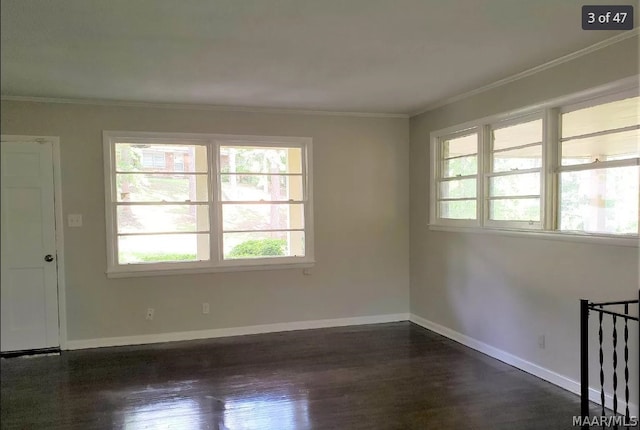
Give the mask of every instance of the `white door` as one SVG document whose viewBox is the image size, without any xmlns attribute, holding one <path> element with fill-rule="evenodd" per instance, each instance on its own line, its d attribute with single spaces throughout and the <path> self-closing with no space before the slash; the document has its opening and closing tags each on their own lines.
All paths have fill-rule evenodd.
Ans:
<svg viewBox="0 0 640 430">
<path fill-rule="evenodd" d="M 52 142 L 17 142 L 5 141 L 4 136 L 0 145 L 1 153 L 1 237 L 1 352 L 59 347 L 58 303 L 53 170 Z"/>
</svg>

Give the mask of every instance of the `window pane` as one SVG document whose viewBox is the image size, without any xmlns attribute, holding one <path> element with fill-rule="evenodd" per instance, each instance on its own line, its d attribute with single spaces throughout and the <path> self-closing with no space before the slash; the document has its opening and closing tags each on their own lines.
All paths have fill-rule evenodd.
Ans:
<svg viewBox="0 0 640 430">
<path fill-rule="evenodd" d="M 303 187 L 302 176 L 259 175 L 232 175 L 224 174 L 220 176 L 222 191 L 222 201 L 283 201 L 294 200 L 301 201 L 303 198 Z"/>
<path fill-rule="evenodd" d="M 257 147 L 239 146 L 235 147 L 231 146 L 220 146 L 220 163 L 221 173 L 302 173 L 302 148 Z"/>
<path fill-rule="evenodd" d="M 503 149 L 515 146 L 519 146 L 533 143 L 542 142 L 542 119 L 538 119 L 536 120 L 496 129 L 493 130 L 493 150 Z"/>
<path fill-rule="evenodd" d="M 491 220 L 506 221 L 540 221 L 540 199 L 501 199 L 499 200 L 492 200 L 489 202 L 490 212 L 489 216 Z"/>
<path fill-rule="evenodd" d="M 540 193 L 540 173 L 528 173 L 526 174 L 518 174 L 499 176 L 490 178 L 490 188 L 489 193 L 491 197 L 510 196 L 539 195 Z"/>
<path fill-rule="evenodd" d="M 223 228 L 225 231 L 232 230 L 262 230 L 285 229 L 300 229 L 304 228 L 304 204 L 223 204 L 222 208 L 223 212 Z"/>
<path fill-rule="evenodd" d="M 561 137 L 565 138 L 614 129 L 640 124 L 640 97 L 633 97 L 617 101 L 603 104 L 563 114 L 561 118 L 562 128 Z"/>
<path fill-rule="evenodd" d="M 463 157 L 443 161 L 443 170 L 442 177 L 450 177 L 471 175 L 475 175 L 477 172 L 477 155 Z"/>
<path fill-rule="evenodd" d="M 562 143 L 562 165 L 568 165 L 583 164 L 595 162 L 596 158 L 600 161 L 616 160 L 640 157 L 640 130 L 630 130 L 625 132 L 613 133 L 589 138 L 577 139 L 568 141 Z"/>
<path fill-rule="evenodd" d="M 203 145 L 148 144 L 118 143 L 115 145 L 116 163 L 116 170 L 125 172 L 136 171 L 193 172 L 199 172 L 206 173 L 208 170 L 207 152 L 207 147 Z"/>
<path fill-rule="evenodd" d="M 161 206 L 157 205 L 147 206 L 128 205 L 117 207 L 117 221 L 118 233 L 155 233 L 209 231 L 209 210 L 207 205 L 173 205 Z"/>
<path fill-rule="evenodd" d="M 206 174 L 188 175 L 181 175 L 125 174 L 116 174 L 117 197 L 117 201 L 122 202 L 172 202 L 199 201 L 204 202 L 208 201 L 208 180 Z"/>
<path fill-rule="evenodd" d="M 444 181 L 440 183 L 440 198 L 460 198 L 475 197 L 477 192 L 476 179 L 464 179 L 458 180 Z"/>
<path fill-rule="evenodd" d="M 623 234 L 638 234 L 639 198 L 640 188 L 639 183 L 640 167 L 636 166 L 588 170 L 573 172 L 561 172 L 560 177 L 560 230 L 567 230 L 600 233 Z"/>
<path fill-rule="evenodd" d="M 251 232 L 249 233 L 224 233 L 223 238 L 224 259 L 263 258 L 267 258 L 293 256 L 301 257 L 305 255 L 305 241 L 304 232 Z"/>
<path fill-rule="evenodd" d="M 118 264 L 176 262 L 196 261 L 203 260 L 209 260 L 209 235 L 205 234 L 175 234 L 171 235 L 120 236 L 118 236 Z"/>
<path fill-rule="evenodd" d="M 466 155 L 475 154 L 478 152 L 478 137 L 477 132 L 469 135 L 443 141 L 442 145 L 442 158 L 448 158 Z"/>
<path fill-rule="evenodd" d="M 537 145 L 535 146 L 527 147 L 513 150 L 498 152 L 492 154 L 493 160 L 493 172 L 499 172 L 520 169 L 540 168 L 542 164 L 542 145 Z"/>
<path fill-rule="evenodd" d="M 439 218 L 456 219 L 476 219 L 476 200 L 465 200 L 463 201 L 443 201 L 439 202 Z"/>
</svg>

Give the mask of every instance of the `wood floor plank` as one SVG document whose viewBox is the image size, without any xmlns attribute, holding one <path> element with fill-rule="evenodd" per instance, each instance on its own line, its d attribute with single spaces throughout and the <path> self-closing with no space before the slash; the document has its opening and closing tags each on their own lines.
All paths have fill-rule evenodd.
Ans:
<svg viewBox="0 0 640 430">
<path fill-rule="evenodd" d="M 3 359 L 1 366 L 1 429 L 275 429 L 452 429 L 505 430 L 572 429 L 572 416 L 580 413 L 578 397 L 548 383 L 408 322 L 243 336 L 208 340 L 63 352 L 60 356 Z"/>
</svg>

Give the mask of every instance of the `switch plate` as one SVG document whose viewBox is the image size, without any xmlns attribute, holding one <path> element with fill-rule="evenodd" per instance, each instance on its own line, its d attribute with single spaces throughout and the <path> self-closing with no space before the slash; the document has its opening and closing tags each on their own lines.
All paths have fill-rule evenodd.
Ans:
<svg viewBox="0 0 640 430">
<path fill-rule="evenodd" d="M 202 305 L 202 314 L 209 314 L 210 312 L 210 307 L 209 303 L 205 302 L 203 302 Z"/>
<path fill-rule="evenodd" d="M 81 214 L 68 214 L 68 226 L 71 227 L 82 227 L 83 223 L 82 216 Z"/>
</svg>

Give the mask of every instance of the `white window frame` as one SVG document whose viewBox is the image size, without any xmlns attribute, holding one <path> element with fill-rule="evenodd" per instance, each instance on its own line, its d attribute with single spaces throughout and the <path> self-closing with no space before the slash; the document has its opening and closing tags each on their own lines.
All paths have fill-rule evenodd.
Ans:
<svg viewBox="0 0 640 430">
<path fill-rule="evenodd" d="M 546 161 L 544 155 L 547 144 L 545 129 L 547 126 L 547 119 L 544 111 L 538 111 L 531 114 L 494 122 L 486 125 L 485 137 L 480 144 L 483 148 L 484 164 L 486 168 L 483 174 L 484 185 L 483 192 L 483 204 L 484 212 L 483 225 L 488 227 L 520 229 L 529 230 L 541 230 L 544 224 L 545 208 L 544 190 L 545 188 L 545 169 Z M 491 133 L 494 129 L 498 129 L 516 125 L 537 120 L 542 120 L 542 139 L 540 143 L 542 150 L 542 160 L 541 167 L 523 170 L 500 172 L 492 172 L 492 142 Z M 491 177 L 507 176 L 530 173 L 540 173 L 540 221 L 500 220 L 494 220 L 490 219 L 490 201 L 502 198 L 521 198 L 530 196 L 512 196 L 496 198 L 490 196 L 490 181 Z"/>
<path fill-rule="evenodd" d="M 467 227 L 475 227 L 480 226 L 479 220 L 481 219 L 482 208 L 478 201 L 482 187 L 481 172 L 482 157 L 481 141 L 482 127 L 474 126 L 441 134 L 436 137 L 432 146 L 432 169 L 434 176 L 431 182 L 431 194 L 433 198 L 433 202 L 431 205 L 431 219 L 435 220 L 440 225 Z M 477 170 L 475 175 L 470 175 L 462 177 L 456 177 L 452 180 L 476 179 L 476 219 L 462 219 L 440 218 L 440 207 L 439 203 L 444 200 L 439 198 L 439 183 L 443 181 L 442 170 L 444 158 L 442 156 L 442 148 L 444 141 L 471 135 L 476 133 L 478 136 L 477 153 L 476 151 L 477 162 Z"/>
<path fill-rule="evenodd" d="M 574 241 L 636 247 L 640 246 L 639 234 L 619 235 L 587 232 L 565 231 L 558 230 L 559 183 L 559 172 L 564 171 L 589 169 L 583 165 L 560 167 L 560 122 L 561 114 L 567 112 L 629 97 L 640 95 L 639 75 L 580 92 L 509 112 L 493 115 L 435 131 L 430 134 L 429 215 L 427 227 L 432 230 L 483 233 L 494 233 L 521 236 L 531 236 L 545 239 Z M 490 168 L 491 147 L 490 140 L 491 126 L 501 126 L 529 121 L 542 117 L 543 127 L 541 182 L 541 221 L 532 225 L 521 221 L 497 221 L 488 219 L 488 179 L 491 175 Z M 442 140 L 461 133 L 467 135 L 472 128 L 480 130 L 480 150 L 482 157 L 478 161 L 478 192 L 477 197 L 478 219 L 468 222 L 439 218 L 437 211 L 438 203 L 437 185 L 440 179 L 440 149 Z M 639 159 L 599 162 L 601 168 L 606 163 L 611 166 L 640 165 Z"/>
<path fill-rule="evenodd" d="M 313 208 L 312 139 L 307 137 L 289 137 L 215 134 L 170 133 L 113 131 L 104 131 L 103 136 L 107 261 L 107 277 L 124 277 L 235 271 L 308 268 L 314 266 Z M 210 257 L 209 261 L 144 263 L 134 264 L 118 264 L 116 204 L 117 200 L 115 148 L 115 143 L 149 143 L 179 145 L 207 145 L 209 194 L 208 199 L 209 213 Z M 300 148 L 302 152 L 302 169 L 305 243 L 305 255 L 300 257 L 292 256 L 238 259 L 223 259 L 222 240 L 222 203 L 219 179 L 220 165 L 220 146 L 279 147 Z"/>
</svg>

